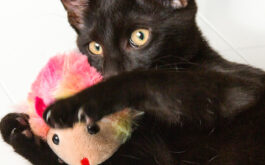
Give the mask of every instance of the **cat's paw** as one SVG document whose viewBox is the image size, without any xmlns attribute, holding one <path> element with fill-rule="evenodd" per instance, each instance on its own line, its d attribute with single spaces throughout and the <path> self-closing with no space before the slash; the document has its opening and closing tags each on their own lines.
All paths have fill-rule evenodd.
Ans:
<svg viewBox="0 0 265 165">
<path fill-rule="evenodd" d="M 11 113 L 7 115 L 1 120 L 0 127 L 1 133 L 4 140 L 5 141 L 8 143 L 12 145 L 16 143 L 16 144 L 20 142 L 23 143 L 24 140 L 33 140 L 34 135 L 33 134 L 29 125 L 28 119 L 29 121 L 29 117 L 27 114 L 19 113 Z"/>
<path fill-rule="evenodd" d="M 97 109 L 100 109 L 90 106 L 93 104 L 89 104 L 89 100 L 84 104 L 82 104 L 78 101 L 76 101 L 72 98 L 66 98 L 68 99 L 63 99 L 56 102 L 47 108 L 45 112 L 44 113 L 43 117 L 47 124 L 54 128 L 63 128 L 72 127 L 74 123 L 79 122 L 85 122 L 88 126 L 88 132 L 92 134 L 96 133 L 100 130 L 99 129 L 95 123 L 95 122 L 99 120 L 102 116 Z"/>
<path fill-rule="evenodd" d="M 44 113 L 43 116 L 44 119 L 48 125 L 54 128 L 63 128 L 72 127 L 74 123 L 76 120 L 76 116 L 77 110 L 79 105 L 74 102 L 69 98 L 66 99 L 58 100 L 47 108 Z"/>
</svg>

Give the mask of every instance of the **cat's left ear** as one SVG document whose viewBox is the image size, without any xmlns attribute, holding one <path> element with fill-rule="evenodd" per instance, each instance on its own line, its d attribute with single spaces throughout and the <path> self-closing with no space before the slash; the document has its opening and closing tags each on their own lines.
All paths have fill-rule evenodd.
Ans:
<svg viewBox="0 0 265 165">
<path fill-rule="evenodd" d="M 175 9 L 179 9 L 184 8 L 188 6 L 188 1 L 190 0 L 159 0 L 163 5 L 167 7 L 171 7 Z"/>
</svg>

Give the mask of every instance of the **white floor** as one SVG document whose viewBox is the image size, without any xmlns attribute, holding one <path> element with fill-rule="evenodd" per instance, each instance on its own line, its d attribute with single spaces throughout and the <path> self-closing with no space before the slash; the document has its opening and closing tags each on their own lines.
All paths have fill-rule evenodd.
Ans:
<svg viewBox="0 0 265 165">
<path fill-rule="evenodd" d="M 0 18 L 1 22 L 0 31 L 0 48 L 1 52 L 0 59 L 0 118 L 12 111 L 12 106 L 25 100 L 31 84 L 42 66 L 45 64 L 48 58 L 59 52 L 67 51 L 75 48 L 75 34 L 68 24 L 64 10 L 59 0 L 49 0 L 43 1 L 27 0 L 21 1 L 6 1 L 1 3 L 0 8 Z M 203 32 L 213 47 L 221 53 L 226 58 L 233 61 L 249 64 L 253 66 L 265 69 L 265 0 L 233 0 L 197 0 L 199 4 L 199 12 L 197 21 Z M 28 163 L 19 156 L 12 152 L 12 148 L 7 145 L 0 140 L 0 164 L 6 165 L 13 164 L 27 165 Z"/>
</svg>

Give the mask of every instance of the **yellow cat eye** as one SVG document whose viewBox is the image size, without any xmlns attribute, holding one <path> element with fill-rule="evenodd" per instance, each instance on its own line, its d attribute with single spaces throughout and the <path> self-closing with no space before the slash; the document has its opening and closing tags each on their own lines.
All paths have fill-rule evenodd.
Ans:
<svg viewBox="0 0 265 165">
<path fill-rule="evenodd" d="M 93 41 L 91 43 L 90 41 L 88 48 L 91 53 L 95 55 L 103 55 L 103 50 L 101 45 Z"/>
<path fill-rule="evenodd" d="M 147 29 L 138 29 L 134 31 L 131 35 L 131 37 L 129 41 L 132 46 L 138 48 L 143 46 L 149 41 L 150 35 L 150 31 Z"/>
</svg>

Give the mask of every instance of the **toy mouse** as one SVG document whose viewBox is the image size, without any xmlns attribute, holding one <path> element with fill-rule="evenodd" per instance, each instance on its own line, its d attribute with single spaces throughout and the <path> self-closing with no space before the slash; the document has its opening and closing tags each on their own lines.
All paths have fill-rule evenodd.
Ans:
<svg viewBox="0 0 265 165">
<path fill-rule="evenodd" d="M 112 156 L 118 149 L 130 136 L 133 130 L 134 121 L 141 113 L 137 111 L 126 109 L 120 112 L 105 117 L 97 123 L 97 127 L 88 129 L 89 119 L 83 120 L 82 114 L 79 114 L 79 122 L 72 127 L 74 128 L 60 129 L 54 129 L 49 127 L 42 118 L 43 113 L 48 106 L 58 99 L 65 98 L 97 83 L 102 80 L 102 76 L 92 67 L 87 63 L 87 57 L 77 52 L 73 52 L 69 54 L 58 55 L 50 59 L 46 66 L 43 68 L 32 85 L 31 91 L 28 96 L 28 100 L 26 104 L 26 108 L 22 111 L 29 115 L 29 124 L 34 135 L 41 137 L 50 147 L 58 157 L 61 162 L 72 165 L 96 165 L 100 164 Z M 97 134 L 93 134 L 93 129 L 101 129 Z"/>
</svg>

